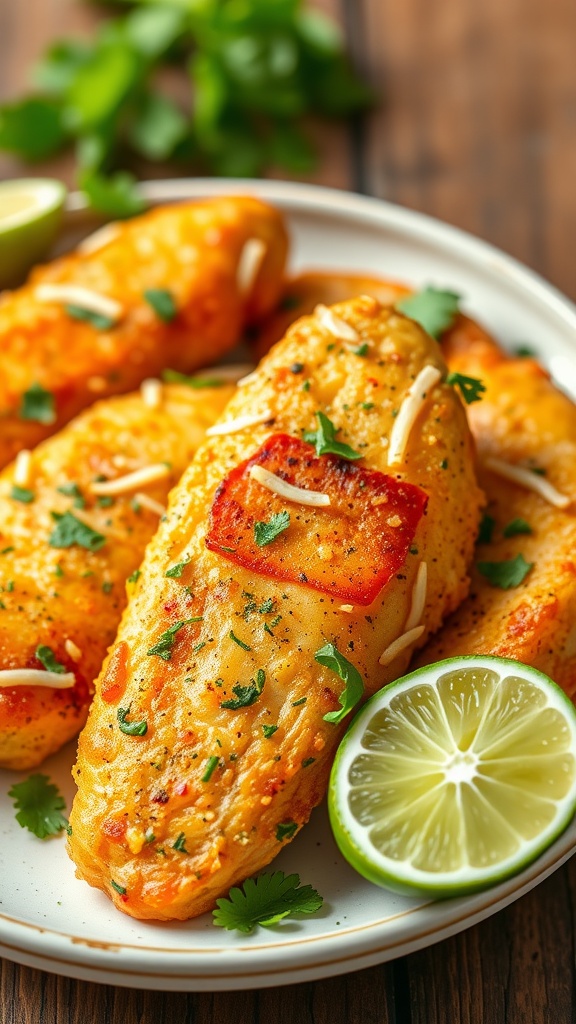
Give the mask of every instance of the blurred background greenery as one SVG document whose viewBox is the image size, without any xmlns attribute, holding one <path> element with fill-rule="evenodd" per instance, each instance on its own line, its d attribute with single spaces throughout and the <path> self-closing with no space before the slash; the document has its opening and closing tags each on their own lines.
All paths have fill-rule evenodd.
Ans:
<svg viewBox="0 0 576 1024">
<path fill-rule="evenodd" d="M 104 15 L 92 37 L 64 36 L 53 43 L 32 69 L 30 93 L 0 107 L 0 148 L 28 162 L 40 162 L 69 147 L 75 152 L 76 181 L 96 210 L 113 217 L 131 216 L 142 208 L 133 171 L 139 160 L 162 164 L 172 172 L 254 177 L 273 167 L 290 175 L 307 175 L 314 169 L 318 155 L 311 139 L 310 118 L 342 118 L 368 107 L 376 98 L 356 74 L 347 55 L 343 33 L 336 21 L 305 0 L 121 0 L 104 7 Z"/>
</svg>

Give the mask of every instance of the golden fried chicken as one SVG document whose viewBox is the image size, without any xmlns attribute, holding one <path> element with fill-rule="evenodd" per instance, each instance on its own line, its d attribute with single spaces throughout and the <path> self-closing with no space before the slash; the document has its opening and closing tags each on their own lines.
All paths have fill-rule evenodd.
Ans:
<svg viewBox="0 0 576 1024">
<path fill-rule="evenodd" d="M 456 655 L 481 653 L 513 658 L 538 668 L 557 682 L 573 700 L 576 695 L 576 412 L 575 404 L 552 384 L 546 372 L 531 358 L 509 358 L 485 332 L 466 318 L 461 318 L 443 340 L 442 349 L 451 371 L 481 379 L 487 388 L 482 401 L 468 407 L 469 420 L 479 449 L 481 483 L 488 501 L 470 596 L 420 654 L 419 665 Z"/>
<path fill-rule="evenodd" d="M 101 676 L 74 770 L 79 789 L 72 809 L 69 848 L 79 876 L 105 892 L 125 912 L 137 918 L 186 919 L 206 911 L 233 884 L 265 866 L 298 831 L 324 793 L 333 756 L 352 705 L 404 671 L 411 653 L 464 597 L 482 497 L 475 483 L 472 446 L 463 407 L 453 388 L 444 383 L 445 368 L 438 345 L 414 323 L 368 297 L 331 307 L 298 321 L 241 387 L 171 497 L 168 515 L 148 549 L 142 572 Z"/>
<path fill-rule="evenodd" d="M 78 732 L 85 720 L 96 676 L 113 639 L 126 601 L 126 580 L 138 569 L 146 545 L 156 529 L 169 490 L 188 465 L 208 426 L 218 417 L 233 391 L 232 385 L 199 389 L 151 381 L 137 394 L 104 400 L 83 413 L 63 430 L 31 453 L 25 452 L 0 474 L 0 767 L 16 769 L 33 768 Z"/>
<path fill-rule="evenodd" d="M 25 286 L 0 298 L 0 469 L 21 449 L 33 447 L 98 398 L 128 391 L 166 367 L 186 372 L 213 362 L 236 343 L 244 327 L 274 308 L 280 294 L 287 247 L 286 231 L 280 213 L 256 198 L 222 198 L 164 206 L 125 223 L 109 226 L 77 251 L 35 270 Z"/>
</svg>

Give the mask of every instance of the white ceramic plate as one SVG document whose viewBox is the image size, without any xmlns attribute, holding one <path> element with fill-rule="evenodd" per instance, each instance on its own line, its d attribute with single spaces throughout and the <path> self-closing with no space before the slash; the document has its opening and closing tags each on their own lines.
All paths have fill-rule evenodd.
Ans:
<svg viewBox="0 0 576 1024">
<path fill-rule="evenodd" d="M 0 954 L 24 964 L 83 979 L 143 988 L 173 990 L 212 990 L 254 988 L 316 979 L 363 968 L 423 947 L 475 924 L 524 894 L 567 860 L 576 848 L 576 823 L 531 867 L 505 884 L 475 896 L 435 903 L 406 899 L 375 887 L 355 874 L 342 860 L 331 837 L 324 808 L 319 808 L 306 828 L 275 862 L 275 867 L 300 873 L 302 880 L 317 887 L 326 900 L 323 912 L 306 920 L 284 922 L 272 930 L 261 929 L 246 937 L 214 928 L 209 915 L 188 923 L 172 925 L 141 923 L 119 914 L 102 894 L 76 880 L 61 837 L 42 843 L 17 825 L 7 791 L 22 775 L 0 772 Z M 154 202 L 225 193 L 254 193 L 280 206 L 288 217 L 293 239 L 292 267 L 341 268 L 452 288 L 463 295 L 465 309 L 476 316 L 506 344 L 531 344 L 565 389 L 576 395 L 576 310 L 568 301 L 528 270 L 487 245 L 441 223 L 379 201 L 310 186 L 267 182 L 197 180 L 162 182 L 145 185 L 145 194 Z M 74 753 L 72 744 L 41 768 L 59 785 L 70 804 L 74 791 L 70 771 Z M 79 198 L 71 197 L 67 238 L 86 232 L 90 225 Z"/>
</svg>

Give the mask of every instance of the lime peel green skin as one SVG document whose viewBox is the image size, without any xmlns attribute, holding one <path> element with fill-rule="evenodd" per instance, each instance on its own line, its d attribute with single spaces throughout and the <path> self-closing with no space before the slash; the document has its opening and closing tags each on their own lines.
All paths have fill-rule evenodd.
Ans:
<svg viewBox="0 0 576 1024">
<path fill-rule="evenodd" d="M 38 262 L 47 256 L 56 238 L 60 225 L 67 193 L 64 185 L 56 180 L 48 179 L 23 179 L 20 183 L 13 181 L 0 184 L 0 191 L 3 184 L 12 188 L 19 183 L 25 191 L 26 186 L 45 185 L 48 181 L 53 191 L 53 200 L 40 209 L 31 210 L 29 218 L 22 216 L 22 220 L 10 226 L 0 227 L 0 290 L 4 288 L 12 288 L 22 283 L 28 271 Z"/>
<path fill-rule="evenodd" d="M 518 661 L 488 655 L 484 656 L 455 656 L 420 668 L 400 678 L 376 693 L 364 704 L 351 721 L 339 746 L 331 772 L 328 794 L 328 807 L 330 823 L 337 846 L 344 857 L 355 870 L 373 884 L 408 897 L 423 897 L 439 900 L 469 895 L 489 888 L 518 874 L 531 864 L 562 835 L 574 817 L 576 810 L 576 790 L 570 803 L 552 831 L 545 831 L 541 842 L 535 841 L 529 853 L 505 869 L 498 865 L 487 869 L 481 878 L 464 880 L 455 873 L 455 882 L 404 881 L 370 860 L 358 845 L 341 819 L 339 813 L 338 777 L 340 764 L 346 751 L 347 741 L 361 720 L 369 720 L 373 712 L 377 709 L 383 693 L 389 694 L 432 674 L 436 677 L 445 671 L 458 666 L 483 667 L 496 669 L 502 676 L 508 670 L 517 674 L 527 674 L 544 682 L 544 690 L 551 689 L 566 709 L 567 716 L 576 724 L 576 709 L 562 689 L 542 672 Z"/>
</svg>

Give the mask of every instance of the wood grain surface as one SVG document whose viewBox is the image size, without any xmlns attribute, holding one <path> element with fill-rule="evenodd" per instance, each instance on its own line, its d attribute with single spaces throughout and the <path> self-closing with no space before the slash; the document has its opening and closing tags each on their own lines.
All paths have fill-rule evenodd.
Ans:
<svg viewBox="0 0 576 1024">
<path fill-rule="evenodd" d="M 319 136 L 323 157 L 316 181 L 380 196 L 443 219 L 489 240 L 533 267 L 572 298 L 576 298 L 574 243 L 576 232 L 576 5 L 570 0 L 316 0 L 341 20 L 356 61 L 382 96 L 381 105 L 370 116 L 346 126 L 322 129 Z M 330 980 L 256 992 L 201 994 L 163 994 L 82 983 L 0 961 L 0 1024 L 277 1024 L 541 1024 L 567 1024 L 576 1020 L 574 909 L 576 894 L 576 861 L 572 861 L 530 894 L 487 921 L 451 939 L 389 964 Z M 25 87 L 27 70 L 49 40 L 72 31 L 89 31 L 99 14 L 78 0 L 0 0 L 0 98 L 15 96 Z M 35 170 L 72 181 L 71 161 L 61 158 Z M 24 171 L 15 161 L 0 157 L 0 178 Z"/>
</svg>

